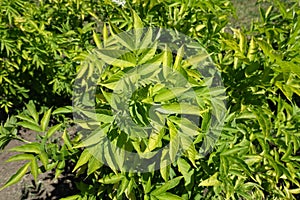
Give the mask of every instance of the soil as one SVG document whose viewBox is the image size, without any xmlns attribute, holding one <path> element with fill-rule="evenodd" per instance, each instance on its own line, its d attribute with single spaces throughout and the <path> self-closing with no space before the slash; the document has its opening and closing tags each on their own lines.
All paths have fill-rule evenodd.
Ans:
<svg viewBox="0 0 300 200">
<path fill-rule="evenodd" d="M 16 162 L 10 163 L 6 163 L 5 160 L 6 160 L 11 156 L 15 154 L 7 151 L 8 149 L 21 144 L 21 142 L 15 141 L 11 141 L 7 146 L 0 154 L 0 184 L 2 185 L 23 165 L 27 161 Z M 19 183 L 0 191 L 0 200 L 7 200 L 9 199 L 14 200 L 21 199 L 22 195 L 22 190 L 26 184 L 30 183 L 30 176 L 26 174 L 22 181 L 19 182 Z"/>
<path fill-rule="evenodd" d="M 22 199 L 31 200 L 54 200 L 69 196 L 77 193 L 77 190 L 75 188 L 73 178 L 74 180 L 74 175 L 67 172 L 61 175 L 60 179 L 54 179 L 54 172 L 50 172 L 39 175 L 39 182 L 35 183 L 31 174 L 27 173 L 20 182 L 16 184 L 6 188 L 0 192 L 0 200 L 24 200 Z M 19 141 L 13 140 L 7 145 L 3 151 L 0 151 L 0 184 L 1 186 L 6 183 L 7 180 L 21 167 L 26 163 L 26 161 L 14 162 L 9 163 L 5 162 L 9 157 L 17 153 L 7 151 L 11 148 L 23 144 Z M 35 141 L 36 137 L 36 133 L 32 131 L 23 131 L 19 132 L 23 138 L 29 141 Z"/>
</svg>

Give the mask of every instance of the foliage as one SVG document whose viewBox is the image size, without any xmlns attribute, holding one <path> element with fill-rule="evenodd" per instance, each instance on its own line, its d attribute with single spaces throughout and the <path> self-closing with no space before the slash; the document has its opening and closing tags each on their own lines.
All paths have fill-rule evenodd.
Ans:
<svg viewBox="0 0 300 200">
<path fill-rule="evenodd" d="M 25 143 L 22 145 L 11 148 L 10 151 L 18 152 L 19 154 L 10 157 L 7 161 L 8 162 L 23 160 L 27 160 L 29 161 L 17 171 L 15 175 L 13 175 L 1 189 L 1 190 L 21 180 L 21 179 L 27 172 L 29 168 L 36 182 L 39 174 L 50 170 L 55 169 L 55 177 L 57 178 L 64 170 L 66 162 L 70 160 L 71 161 L 74 154 L 78 153 L 78 150 L 72 148 L 71 143 L 75 144 L 79 142 L 80 138 L 79 136 L 75 137 L 71 140 L 63 124 L 59 123 L 50 127 L 49 126 L 51 116 L 61 113 L 61 109 L 58 109 L 52 112 L 51 108 L 41 114 L 41 112 L 37 112 L 36 108 L 32 101 L 25 105 L 27 108 L 24 112 L 12 118 L 4 124 L 1 130 L 1 148 L 5 147 L 8 141 L 12 139 L 16 139 Z M 38 132 L 36 141 L 28 141 L 17 135 L 17 131 L 16 127 L 21 127 Z M 56 133 L 63 128 L 64 132 L 61 134 L 62 142 Z M 10 132 L 12 134 L 6 134 Z"/>
<path fill-rule="evenodd" d="M 222 34 L 221 52 L 216 57 L 223 74 L 224 82 L 228 87 L 227 93 L 230 97 L 231 111 L 228 130 L 224 129 L 226 133 L 224 138 L 219 140 L 220 148 L 216 153 L 211 155 L 220 162 L 219 173 L 222 184 L 220 189 L 225 188 L 226 197 L 236 198 L 240 196 L 247 199 L 274 199 L 297 198 L 299 183 L 299 178 L 296 171 L 299 166 L 297 159 L 299 146 L 298 122 L 294 120 L 299 118 L 299 92 L 298 88 L 299 82 L 299 68 L 298 64 L 299 52 L 299 43 L 295 42 L 294 37 L 299 37 L 299 30 L 298 5 L 294 4 L 293 9 L 288 10 L 283 2 L 275 1 L 277 10 L 273 10 L 275 5 L 271 6 L 266 10 L 260 8 L 261 22 L 254 23 L 247 35 L 238 29 L 233 29 L 234 34 Z"/>
<path fill-rule="evenodd" d="M 33 100 L 40 105 L 53 105 L 60 106 L 70 102 L 72 89 L 72 81 L 74 78 L 78 64 L 74 59 L 79 54 L 90 47 L 89 40 L 94 23 L 89 12 L 93 10 L 93 2 L 91 1 L 87 4 L 77 4 L 73 1 L 61 1 L 9 0 L 3 0 L 0 4 L 1 17 L 0 18 L 0 40 L 1 44 L 0 51 L 1 55 L 0 76 L 1 92 L 0 103 L 0 107 L 9 112 L 9 108 L 22 108 L 29 99 Z"/>
<path fill-rule="evenodd" d="M 300 194 L 299 155 L 299 122 L 300 118 L 299 97 L 300 74 L 299 65 L 300 44 L 297 40 L 300 34 L 299 3 L 287 4 L 277 0 L 271 2 L 268 9 L 260 8 L 261 20 L 252 24 L 249 30 L 234 29 L 228 30 L 227 23 L 232 13 L 231 3 L 227 1 L 195 1 L 191 0 L 173 1 L 135 1 L 121 5 L 108 1 L 104 2 L 60 0 L 35 2 L 17 0 L 1 2 L 0 7 L 3 14 L 0 22 L 2 29 L 1 51 L 3 63 L 0 77 L 4 84 L 1 105 L 8 107 L 16 95 L 21 100 L 26 99 L 30 85 L 23 83 L 29 80 L 40 82 L 41 90 L 52 97 L 53 93 L 70 95 L 72 83 L 75 94 L 73 107 L 49 108 L 38 112 L 32 100 L 26 105 L 26 109 L 15 116 L 11 116 L 0 128 L 0 147 L 4 148 L 11 139 L 23 140 L 24 145 L 10 149 L 19 153 L 8 161 L 29 160 L 1 189 L 19 181 L 29 169 L 34 178 L 47 170 L 55 170 L 56 178 L 63 172 L 66 162 L 74 163 L 74 173 L 86 178 L 76 184 L 81 193 L 63 199 L 254 199 L 298 199 Z M 209 88 L 203 73 L 198 73 L 190 66 L 198 59 L 182 57 L 184 51 L 197 49 L 201 44 L 205 47 L 221 72 L 228 99 L 228 110 L 223 120 L 224 99 L 217 95 L 223 92 L 220 88 Z M 169 144 L 170 151 L 162 150 L 162 162 L 167 157 L 172 162 L 167 165 L 161 162 L 158 171 L 150 164 L 147 172 L 141 173 L 125 168 L 127 154 L 121 154 L 123 149 L 136 153 L 141 159 L 147 153 L 162 148 Z M 170 36 L 171 42 L 178 30 L 199 42 L 190 49 L 179 44 L 161 46 L 148 38 L 156 38 L 157 29 L 149 28 L 142 34 L 138 31 L 145 26 L 160 27 L 174 30 Z M 67 130 L 68 123 L 50 122 L 54 117 L 74 112 L 74 122 L 81 127 L 75 137 L 71 140 Z M 226 123 L 215 145 L 205 138 L 211 119 Z M 26 141 L 19 136 L 17 131 L 20 127 L 38 131 L 37 141 Z M 139 127 L 146 127 L 151 123 L 161 131 L 151 132 L 150 137 L 138 138 L 138 136 L 149 134 Z M 90 88 L 95 91 L 95 113 L 90 108 Z M 213 151 L 203 155 L 203 146 Z M 190 117 L 196 115 L 200 123 L 195 123 Z M 133 45 L 127 36 L 136 37 Z M 15 49 L 12 45 L 15 39 L 19 42 Z M 122 103 L 123 98 L 131 100 L 126 104 Z M 119 34 L 123 31 L 129 31 L 129 35 Z M 195 93 L 195 102 L 192 98 L 191 90 Z M 94 76 L 101 71 L 101 77 Z M 46 91 L 50 82 L 52 88 Z M 114 156 L 104 149 L 114 152 Z M 96 59 L 98 65 L 93 64 Z"/>
</svg>

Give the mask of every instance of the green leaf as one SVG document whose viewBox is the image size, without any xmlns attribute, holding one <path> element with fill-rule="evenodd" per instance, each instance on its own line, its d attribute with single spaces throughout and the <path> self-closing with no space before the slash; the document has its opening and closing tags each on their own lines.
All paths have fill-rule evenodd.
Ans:
<svg viewBox="0 0 300 200">
<path fill-rule="evenodd" d="M 122 68 L 131 67 L 136 65 L 136 63 L 130 60 L 123 60 L 118 58 L 120 57 L 112 57 L 112 56 L 107 54 L 107 50 L 106 52 L 102 50 L 103 51 L 98 50 L 100 51 L 97 51 L 97 53 L 102 60 L 106 63 L 110 65 L 117 66 Z"/>
<path fill-rule="evenodd" d="M 92 156 L 92 155 L 88 149 L 85 149 L 81 154 L 73 170 L 73 172 L 75 171 L 80 167 L 88 162 Z"/>
<path fill-rule="evenodd" d="M 67 130 L 65 130 L 62 136 L 62 137 L 64 141 L 64 143 L 68 148 L 70 150 L 73 148 L 68 134 L 67 135 Z"/>
<path fill-rule="evenodd" d="M 74 148 L 78 148 L 90 146 L 98 143 L 105 137 L 106 137 L 106 134 L 109 128 L 109 126 L 105 126 L 105 127 L 99 130 L 97 129 L 90 134 L 92 135 L 90 135 L 79 144 L 74 147 Z"/>
<path fill-rule="evenodd" d="M 42 152 L 38 155 L 39 157 L 41 162 L 45 168 L 46 170 L 49 163 L 49 159 L 48 154 L 44 151 L 40 151 Z"/>
<path fill-rule="evenodd" d="M 57 170 L 64 170 L 66 162 L 64 159 L 60 161 L 58 161 L 56 168 L 57 166 Z M 56 179 L 58 177 L 56 174 Z M 61 172 L 57 173 L 57 174 L 61 174 L 59 173 Z"/>
<path fill-rule="evenodd" d="M 253 164 L 261 162 L 263 158 L 261 157 L 263 156 L 257 155 L 245 155 L 245 159 L 244 157 L 245 162 L 248 166 L 252 166 Z"/>
<path fill-rule="evenodd" d="M 259 7 L 260 16 L 263 22 L 265 23 L 266 21 L 265 17 L 265 13 L 262 7 Z"/>
<path fill-rule="evenodd" d="M 279 9 L 281 14 L 282 14 L 283 18 L 287 18 L 288 15 L 287 10 L 284 5 L 283 2 L 282 2 L 278 0 L 274 0 L 274 1 L 276 5 Z"/>
<path fill-rule="evenodd" d="M 31 161 L 30 169 L 31 167 L 31 172 L 33 176 L 35 181 L 37 181 L 38 175 L 39 174 L 38 171 L 39 167 L 38 166 L 37 159 L 36 158 Z"/>
<path fill-rule="evenodd" d="M 40 154 L 41 152 L 41 144 L 37 143 L 28 143 L 30 144 L 26 144 L 21 146 L 17 146 L 10 149 L 9 151 L 23 152 L 27 153 L 31 153 Z"/>
<path fill-rule="evenodd" d="M 93 33 L 93 38 L 95 43 L 98 48 L 102 48 L 101 40 L 100 39 L 98 35 L 94 30 Z"/>
<path fill-rule="evenodd" d="M 269 6 L 269 7 L 266 12 L 265 15 L 265 19 L 268 19 L 270 16 L 270 14 L 273 8 L 273 6 Z"/>
<path fill-rule="evenodd" d="M 37 124 L 34 124 L 30 122 L 24 121 L 22 122 L 17 122 L 17 124 L 25 128 L 38 132 L 42 132 L 42 131 L 41 127 Z"/>
<path fill-rule="evenodd" d="M 180 143 L 178 135 L 178 131 L 175 127 L 172 122 L 168 121 L 167 120 L 167 124 L 169 128 L 170 136 L 170 144 L 169 149 L 170 147 L 169 153 L 171 161 L 172 162 L 174 162 L 176 158 L 176 156 L 179 150 L 179 143 Z"/>
<path fill-rule="evenodd" d="M 59 200 L 77 200 L 82 199 L 80 195 L 73 195 L 71 196 L 62 198 Z"/>
<path fill-rule="evenodd" d="M 53 115 L 60 114 L 68 114 L 73 112 L 73 107 L 71 106 L 66 106 L 64 107 L 58 108 L 52 112 Z"/>
<path fill-rule="evenodd" d="M 63 171 L 64 173 L 65 163 L 66 165 L 65 160 L 60 160 L 62 161 L 58 162 L 57 167 L 55 173 L 55 178 L 54 176 L 55 179 L 59 177 L 60 176 Z"/>
<path fill-rule="evenodd" d="M 117 40 L 120 44 L 127 48 L 127 50 L 129 50 L 133 52 L 134 50 L 135 52 L 135 42 L 133 36 L 127 33 L 127 32 L 123 32 L 117 35 L 114 35 L 113 38 Z"/>
<path fill-rule="evenodd" d="M 31 118 L 23 114 L 20 114 L 16 116 L 18 118 L 24 121 L 26 121 L 33 124 L 37 124 L 34 119 Z"/>
<path fill-rule="evenodd" d="M 166 192 L 166 191 L 171 189 L 177 186 L 180 182 L 183 177 L 181 176 L 179 176 L 175 178 L 171 180 L 170 180 L 163 185 L 157 188 L 151 192 L 151 195 L 156 196 L 160 195 Z"/>
<path fill-rule="evenodd" d="M 126 190 L 128 186 L 129 182 L 130 181 L 126 178 L 128 177 L 124 177 L 124 179 L 123 179 L 121 184 L 118 190 L 118 195 L 116 196 L 120 197 Z"/>
<path fill-rule="evenodd" d="M 293 194 L 300 194 L 300 188 L 295 188 L 297 189 L 289 189 L 289 192 Z"/>
<path fill-rule="evenodd" d="M 183 94 L 190 90 L 190 88 L 180 87 L 176 87 L 168 89 L 164 88 L 157 92 L 155 96 L 154 97 L 154 101 L 157 102 L 164 102 L 173 99 L 177 97 L 177 98 L 181 96 Z"/>
<path fill-rule="evenodd" d="M 108 28 L 105 22 L 104 23 L 102 31 L 103 41 L 103 45 L 105 48 L 108 42 Z"/>
<path fill-rule="evenodd" d="M 242 112 L 238 117 L 237 115 L 236 119 L 256 119 L 256 114 L 252 112 Z"/>
<path fill-rule="evenodd" d="M 238 146 L 234 147 L 228 150 L 222 152 L 220 155 L 223 156 L 231 155 L 236 154 L 240 152 L 249 148 L 248 146 L 243 146 L 239 147 L 241 146 Z"/>
<path fill-rule="evenodd" d="M 144 193 L 147 194 L 151 191 L 152 186 L 151 181 L 151 176 L 149 176 L 147 182 L 143 184 L 144 189 Z"/>
<path fill-rule="evenodd" d="M 41 120 L 41 128 L 43 132 L 46 131 L 47 128 L 49 123 L 52 109 L 51 108 L 45 112 L 42 119 Z"/>
<path fill-rule="evenodd" d="M 39 116 L 36 110 L 36 108 L 33 102 L 34 101 L 29 101 L 29 102 L 28 104 L 24 104 L 26 105 L 27 109 L 29 112 L 31 116 L 32 116 L 36 123 L 40 122 L 39 121 Z"/>
<path fill-rule="evenodd" d="M 139 57 L 138 65 L 141 65 L 146 63 L 150 61 L 151 58 L 153 58 L 156 52 L 157 48 L 157 43 L 154 43 L 154 44 L 150 49 L 144 50 L 142 55 L 140 56 Z"/>
<path fill-rule="evenodd" d="M 23 166 L 6 182 L 5 185 L 0 188 L 0 191 L 7 187 L 8 187 L 20 181 L 22 178 L 27 172 L 29 165 L 30 167 L 31 162 L 28 163 Z"/>
<path fill-rule="evenodd" d="M 159 200 L 183 200 L 185 199 L 181 197 L 171 193 L 167 192 L 156 196 L 155 197 Z"/>
<path fill-rule="evenodd" d="M 252 37 L 250 42 L 248 50 L 247 57 L 250 61 L 253 61 L 256 56 L 257 52 L 258 51 L 257 46 L 253 37 Z"/>
<path fill-rule="evenodd" d="M 191 178 L 193 171 L 191 170 L 191 166 L 187 161 L 182 158 L 180 158 L 177 160 L 178 170 L 183 176 L 185 181 L 185 186 L 186 186 L 191 183 Z"/>
<path fill-rule="evenodd" d="M 146 79 L 154 77 L 158 74 L 160 73 L 161 69 L 160 63 L 146 63 L 148 64 L 144 64 L 142 67 L 138 67 L 134 74 L 136 77 L 140 77 Z"/>
<path fill-rule="evenodd" d="M 163 61 L 162 59 L 163 67 L 163 73 L 164 77 L 167 77 L 169 73 L 171 70 L 172 65 L 173 61 L 173 58 L 171 49 L 166 45 L 165 44 L 165 48 L 163 52 Z"/>
<path fill-rule="evenodd" d="M 261 128 L 263 132 L 263 135 L 266 137 L 270 135 L 270 132 L 272 128 L 272 123 L 270 117 L 266 114 L 267 112 L 267 110 L 263 110 L 262 109 L 263 113 L 258 111 L 255 112 L 257 119 Z"/>
<path fill-rule="evenodd" d="M 108 175 L 103 178 L 100 179 L 99 182 L 105 184 L 114 184 L 119 182 L 123 180 L 124 179 L 124 175 L 119 173 L 120 174 L 112 174 Z"/>
<path fill-rule="evenodd" d="M 62 124 L 58 124 L 54 126 L 53 126 L 50 128 L 49 129 L 46 134 L 46 137 L 49 138 L 57 131 L 61 128 Z"/>
<path fill-rule="evenodd" d="M 7 159 L 6 162 L 10 162 L 24 160 L 33 160 L 35 157 L 31 154 L 18 154 L 13 156 L 12 156 Z"/>
<path fill-rule="evenodd" d="M 94 157 L 91 157 L 88 163 L 88 169 L 87 174 L 88 176 L 93 173 L 97 170 L 103 166 L 103 165 L 97 158 L 93 156 Z"/>
<path fill-rule="evenodd" d="M 178 49 L 177 53 L 173 67 L 175 70 L 179 70 L 181 66 L 181 62 L 184 56 L 184 47 L 183 45 Z"/>
<path fill-rule="evenodd" d="M 136 184 L 134 178 L 131 178 L 128 185 L 127 190 L 125 192 L 127 197 L 129 198 L 134 197 L 131 199 L 135 199 L 137 198 L 133 198 L 136 197 L 131 195 L 135 193 L 132 192 L 133 190 L 136 186 Z"/>
<path fill-rule="evenodd" d="M 96 122 L 111 123 L 114 119 L 114 117 L 109 115 L 98 113 L 88 111 L 84 110 L 79 110 L 80 112 L 81 113 L 85 115 L 85 116 L 89 118 L 89 120 L 94 120 Z"/>
<path fill-rule="evenodd" d="M 228 156 L 227 159 L 228 159 L 230 163 L 234 163 L 238 165 L 239 168 L 243 170 L 243 172 L 247 174 L 249 176 L 254 180 L 255 180 L 252 175 L 251 171 L 249 167 L 245 162 L 245 161 L 237 157 L 232 156 Z"/>
<path fill-rule="evenodd" d="M 169 119 L 178 126 L 180 131 L 185 134 L 187 134 L 191 136 L 195 136 L 199 135 L 199 127 L 197 125 L 186 118 L 179 118 L 171 116 Z"/>
<path fill-rule="evenodd" d="M 132 11 L 134 22 L 134 29 L 143 29 L 144 28 L 143 23 L 141 19 L 136 12 L 132 9 L 131 11 Z"/>
<path fill-rule="evenodd" d="M 160 173 L 164 180 L 164 181 L 168 181 L 169 179 L 170 169 L 170 165 L 163 167 L 160 168 Z"/>
<path fill-rule="evenodd" d="M 278 60 L 276 61 L 282 60 L 280 55 L 276 54 L 275 51 L 270 44 L 263 40 L 256 40 L 257 43 L 264 53 L 271 61 L 272 62 L 276 60 Z"/>
<path fill-rule="evenodd" d="M 197 151 L 193 142 L 192 137 L 189 136 L 183 133 L 180 133 L 179 137 L 181 142 L 181 145 L 183 149 L 187 155 L 188 158 L 195 167 L 196 167 L 196 165 L 195 161 L 198 156 L 198 151 Z"/>
<path fill-rule="evenodd" d="M 148 145 L 147 147 L 149 151 L 151 151 L 159 147 L 161 147 L 162 142 L 161 144 L 161 142 L 163 135 L 164 137 L 165 129 L 161 129 L 158 133 L 156 132 L 152 132 L 150 136 L 148 141 Z"/>
<path fill-rule="evenodd" d="M 141 19 L 138 15 L 134 10 L 131 10 L 133 15 L 134 28 L 135 36 L 136 47 L 138 47 L 138 45 L 140 42 L 141 37 L 143 33 L 143 27 L 144 29 L 143 23 Z"/>
<path fill-rule="evenodd" d="M 186 60 L 184 65 L 193 66 L 201 63 L 202 62 L 203 62 L 212 55 L 210 54 L 208 54 L 203 52 L 200 54 L 199 52 L 199 55 L 193 56 L 192 56 L 187 59 Z"/>
<path fill-rule="evenodd" d="M 204 187 L 213 186 L 217 186 L 221 184 L 221 182 L 217 179 L 218 175 L 218 172 L 216 172 L 216 173 L 207 179 L 202 181 L 198 186 L 206 186 Z"/>
<path fill-rule="evenodd" d="M 149 48 L 154 42 L 152 38 L 153 33 L 152 28 L 148 28 L 148 29 L 144 37 L 141 42 L 138 43 L 139 46 L 137 48 L 137 53 L 138 55 L 145 51 L 145 49 L 149 49 Z M 153 52 L 153 47 L 151 49 Z M 155 43 L 156 45 L 156 42 Z"/>
<path fill-rule="evenodd" d="M 276 62 L 281 68 L 282 72 L 290 72 L 296 74 L 299 78 L 300 76 L 300 69 L 299 64 L 294 63 L 290 61 L 288 61 L 276 60 Z"/>
</svg>

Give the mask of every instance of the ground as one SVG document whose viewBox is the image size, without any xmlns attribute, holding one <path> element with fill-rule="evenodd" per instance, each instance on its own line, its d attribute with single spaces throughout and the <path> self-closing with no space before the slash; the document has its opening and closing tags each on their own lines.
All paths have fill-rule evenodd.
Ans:
<svg viewBox="0 0 300 200">
<path fill-rule="evenodd" d="M 7 188 L 0 192 L 0 200 L 26 200 L 54 200 L 71 195 L 76 193 L 74 183 L 70 180 L 74 179 L 74 175 L 70 173 L 64 174 L 57 180 L 54 179 L 54 172 L 49 172 L 44 174 L 39 175 L 39 182 L 35 183 L 31 174 L 26 174 L 22 180 L 18 183 Z M 11 141 L 1 153 L 0 151 L 0 184 L 2 185 L 27 161 L 13 162 L 8 163 L 4 161 L 16 153 L 10 152 L 8 150 L 13 147 L 22 144 L 22 142 L 16 141 Z M 36 138 L 36 133 L 32 131 L 25 131 L 23 130 L 19 132 L 23 138 L 29 141 L 34 141 Z M 70 128 L 70 132 L 72 135 L 75 131 L 74 128 Z"/>
</svg>

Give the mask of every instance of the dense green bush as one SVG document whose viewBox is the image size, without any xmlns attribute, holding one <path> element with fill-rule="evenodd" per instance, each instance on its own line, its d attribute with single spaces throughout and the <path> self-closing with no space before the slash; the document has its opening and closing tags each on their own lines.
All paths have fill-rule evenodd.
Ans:
<svg viewBox="0 0 300 200">
<path fill-rule="evenodd" d="M 25 106 L 23 102 L 32 99 L 38 104 L 50 106 L 54 104 L 58 106 L 70 102 L 72 87 L 72 81 L 75 77 L 77 63 L 76 58 L 79 54 L 92 48 L 92 30 L 101 31 L 103 22 L 110 22 L 123 30 L 130 29 L 130 6 L 126 6 L 122 9 L 112 2 L 106 1 L 72 1 L 68 0 L 58 1 L 45 1 L 5 0 L 0 3 L 1 16 L 0 20 L 1 42 L 1 72 L 0 76 L 1 90 L 0 108 L 4 108 L 7 113 L 10 108 L 19 108 Z M 228 1 L 221 1 L 217 3 L 205 2 L 199 4 L 195 1 L 186 2 L 158 1 L 143 1 L 143 5 L 138 1 L 134 1 L 131 6 L 135 8 L 147 25 L 173 28 L 185 34 L 194 36 L 204 44 L 211 46 L 217 38 L 218 33 L 227 23 L 228 17 L 225 13 L 231 9 Z"/>
<path fill-rule="evenodd" d="M 71 103 L 72 84 L 78 64 L 74 58 L 91 47 L 90 42 L 92 31 L 96 26 L 95 20 L 92 16 L 94 2 L 90 1 L 79 2 L 73 1 L 47 1 L 3 0 L 0 4 L 1 15 L 0 19 L 1 63 L 0 82 L 2 87 L 0 89 L 1 96 L 0 101 L 0 107 L 9 112 L 9 108 L 22 108 L 25 102 L 30 99 L 41 105 L 63 105 Z M 99 1 L 97 5 L 102 5 Z"/>
<path fill-rule="evenodd" d="M 39 113 L 31 100 L 25 110 L 10 118 L 0 128 L 0 147 L 4 148 L 11 139 L 22 140 L 25 144 L 11 149 L 20 153 L 8 161 L 29 160 L 6 184 L 4 188 L 19 181 L 29 170 L 36 180 L 39 174 L 48 170 L 54 170 L 57 178 L 63 171 L 67 162 L 75 163 L 74 173 L 86 178 L 77 184 L 80 193 L 65 199 L 239 199 L 298 199 L 300 194 L 299 153 L 299 128 L 300 110 L 299 106 L 300 50 L 300 32 L 299 3 L 288 4 L 275 0 L 267 10 L 260 8 L 261 22 L 253 23 L 250 30 L 231 29 L 227 25 L 233 9 L 229 1 L 171 1 L 138 1 L 128 2 L 122 7 L 110 1 L 61 0 L 45 1 L 4 1 L 0 4 L 1 14 L 1 53 L 2 57 L 1 76 L 3 94 L 0 105 L 8 110 L 12 103 L 21 105 L 24 100 L 32 99 L 43 106 L 58 94 L 70 100 L 72 88 L 76 93 L 77 85 L 84 87 L 82 96 L 74 96 L 73 105 L 56 109 L 42 109 Z M 221 73 L 227 96 L 227 111 L 222 133 L 214 145 L 205 139 L 209 125 L 214 117 L 221 122 L 224 99 L 213 95 L 222 93 L 222 88 L 208 88 L 204 74 L 198 73 L 191 67 L 192 58 L 181 57 L 186 47 L 176 46 L 176 52 L 170 52 L 171 46 L 158 47 L 147 40 L 148 35 L 156 35 L 151 30 L 135 39 L 136 43 L 131 44 L 124 34 L 115 37 L 123 31 L 133 30 L 134 36 L 138 36 L 140 28 L 145 26 L 160 27 L 175 30 L 169 39 L 173 39 L 176 31 L 182 32 L 195 40 L 207 50 Z M 167 122 L 160 122 L 161 116 L 156 116 L 163 131 L 149 138 L 135 139 L 144 132 L 128 126 L 120 130 L 120 117 L 113 110 L 123 111 L 124 106 L 112 101 L 118 82 L 128 92 L 135 81 L 125 76 L 141 78 L 139 89 L 130 98 L 129 115 L 136 125 L 147 126 L 154 117 L 149 115 L 151 105 L 159 105 Z M 157 170 L 137 173 L 117 167 L 126 157 L 103 152 L 102 146 L 117 154 L 116 146 L 137 153 L 142 157 L 145 152 L 161 148 L 168 143 L 172 150 L 162 155 L 174 162 Z M 90 77 L 96 78 L 95 113 L 77 102 L 78 98 L 84 99 L 89 92 Z M 186 91 L 180 89 L 176 80 L 180 80 L 179 75 L 186 78 L 196 95 L 197 102 L 187 101 Z M 20 127 L 39 132 L 38 141 L 26 141 L 17 134 Z M 76 117 L 61 123 L 57 122 L 50 123 L 51 118 L 73 112 Z M 81 127 L 75 136 L 69 137 L 67 121 L 75 122 Z M 147 68 L 147 65 L 161 65 L 170 70 L 166 73 L 159 74 L 159 68 Z M 201 123 L 196 123 L 183 115 L 198 115 Z M 206 155 L 202 153 L 202 145 L 211 148 L 212 152 Z M 182 99 L 186 101 L 186 108 L 176 106 Z M 100 77 L 93 76 L 97 66 L 102 73 Z M 114 145 L 108 144 L 106 140 L 101 140 L 105 135 Z M 101 64 L 95 66 L 88 61 L 96 61 Z M 101 127 L 102 131 L 97 130 L 87 136 L 95 128 Z M 176 87 L 171 94 L 168 86 Z M 89 123 L 80 119 L 90 118 Z M 57 137 L 56 132 L 62 132 L 61 136 Z M 59 107 L 59 103 L 52 106 Z M 145 80 L 151 79 L 152 83 Z"/>
</svg>

